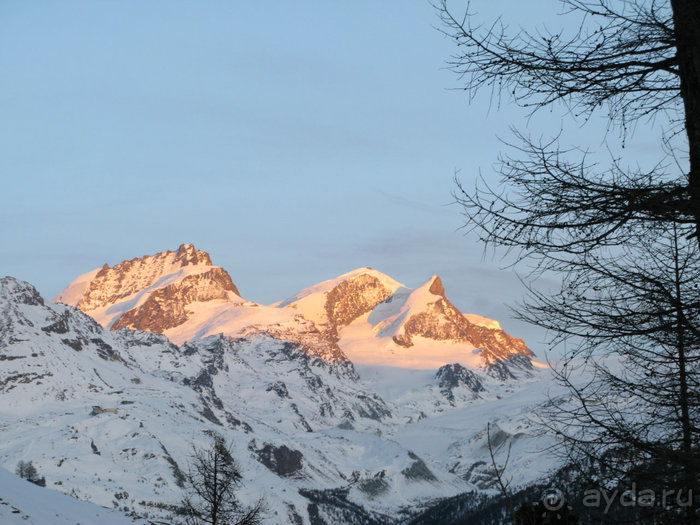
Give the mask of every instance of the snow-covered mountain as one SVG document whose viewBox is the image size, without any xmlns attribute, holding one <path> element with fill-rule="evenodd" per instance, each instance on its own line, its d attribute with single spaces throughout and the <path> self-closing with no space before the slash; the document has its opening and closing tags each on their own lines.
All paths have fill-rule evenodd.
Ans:
<svg viewBox="0 0 700 525">
<path fill-rule="evenodd" d="M 177 344 L 218 333 L 235 336 L 262 330 L 276 337 L 301 344 L 310 352 L 328 361 L 351 361 L 357 364 L 380 364 L 430 369 L 457 362 L 466 366 L 491 367 L 494 373 L 515 378 L 510 369 L 527 370 L 534 355 L 524 342 L 505 333 L 496 321 L 473 315 L 463 315 L 447 298 L 440 277 L 433 276 L 419 288 L 411 290 L 388 276 L 370 268 L 361 268 L 302 290 L 292 297 L 268 306 L 244 300 L 226 271 L 212 265 L 210 255 L 184 243 L 174 252 L 169 251 L 122 262 L 111 268 L 107 265 L 79 277 L 53 300 L 77 307 L 94 318 L 102 325 L 113 330 L 124 327 L 161 333 Z"/>
<path fill-rule="evenodd" d="M 370 311 L 356 318 L 340 331 L 340 346 L 354 363 L 433 369 L 446 364 L 456 363 L 513 378 L 518 375 L 509 371 L 515 369 L 525 373 L 532 368 L 530 358 L 535 356 L 521 339 L 517 339 L 505 333 L 497 322 L 487 319 L 464 316 L 447 298 L 439 276 L 432 276 L 426 283 L 413 291 L 401 286 Z"/>
<path fill-rule="evenodd" d="M 489 421 L 501 440 L 512 444 L 511 472 L 518 483 L 539 479 L 554 464 L 542 455 L 543 443 L 532 431 L 529 416 L 543 398 L 547 372 L 530 365 L 531 353 L 523 343 L 505 334 L 496 321 L 461 314 L 447 299 L 437 277 L 413 291 L 379 272 L 363 268 L 306 289 L 285 301 L 265 306 L 244 300 L 224 269 L 213 266 L 208 255 L 187 244 L 176 250 L 101 268 L 80 277 L 55 299 L 67 304 L 45 302 L 30 284 L 10 278 L 0 279 L 0 467 L 13 470 L 18 461 L 32 460 L 47 481 L 47 488 L 127 513 L 169 519 L 167 508 L 180 500 L 182 476 L 192 444 L 203 445 L 215 431 L 232 443 L 246 481 L 240 497 L 246 503 L 266 495 L 269 507 L 268 523 L 398 523 L 442 498 L 468 491 L 494 490 L 484 430 Z"/>
</svg>

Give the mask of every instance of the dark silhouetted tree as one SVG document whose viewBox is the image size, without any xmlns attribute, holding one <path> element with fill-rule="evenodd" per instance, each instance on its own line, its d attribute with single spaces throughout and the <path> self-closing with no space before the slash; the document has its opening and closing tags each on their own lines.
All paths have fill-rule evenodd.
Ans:
<svg viewBox="0 0 700 525">
<path fill-rule="evenodd" d="M 525 249 L 527 253 L 578 252 L 604 243 L 613 244 L 626 240 L 626 226 L 640 222 L 694 224 L 696 237 L 700 223 L 700 4 L 695 0 L 561 0 L 568 18 L 577 19 L 580 29 L 567 38 L 561 33 L 532 33 L 522 30 L 510 34 L 500 21 L 486 27 L 473 26 L 471 15 L 455 16 L 443 0 L 437 6 L 447 33 L 458 45 L 459 52 L 450 62 L 451 68 L 461 76 L 470 95 L 485 87 L 512 96 L 515 102 L 533 111 L 562 102 L 572 115 L 586 119 L 602 107 L 607 107 L 610 126 L 620 125 L 624 133 L 637 119 L 668 116 L 667 139 L 682 134 L 687 139 L 688 169 L 679 177 L 659 167 L 647 173 L 630 173 L 615 165 L 600 173 L 584 159 L 571 160 L 555 141 L 540 143 L 518 134 L 519 156 L 506 159 L 501 166 L 503 178 L 520 198 L 511 198 L 488 191 L 475 194 L 463 192 L 462 198 L 475 227 L 487 241 Z"/>
<path fill-rule="evenodd" d="M 657 490 L 697 489 L 700 478 L 700 235 L 700 3 L 696 0 L 563 0 L 564 16 L 574 20 L 578 29 L 570 33 L 511 31 L 499 21 L 489 26 L 476 26 L 470 13 L 457 17 L 444 0 L 437 5 L 446 32 L 460 47 L 450 63 L 471 94 L 486 87 L 534 111 L 562 104 L 572 117 L 586 120 L 606 107 L 610 129 L 618 126 L 623 137 L 644 118 L 668 123 L 659 139 L 659 152 L 665 160 L 649 171 L 626 169 L 617 158 L 605 169 L 589 161 L 587 154 L 560 146 L 558 135 L 549 140 L 534 140 L 518 131 L 510 153 L 498 163 L 502 186 L 477 185 L 472 191 L 458 182 L 457 200 L 463 207 L 469 228 L 477 232 L 486 244 L 514 251 L 518 261 L 529 264 L 535 278 L 541 272 L 561 277 L 561 289 L 545 294 L 529 284 L 529 299 L 516 311 L 520 318 L 547 329 L 552 347 L 566 348 L 563 362 L 554 372 L 571 394 L 569 401 L 555 400 L 543 422 L 560 437 L 566 459 L 583 464 L 590 484 L 625 487 L 637 481 Z M 689 504 L 658 505 L 639 518 L 671 523 L 699 523 L 693 498 Z M 581 384 L 576 367 L 586 368 L 588 380 Z"/>
<path fill-rule="evenodd" d="M 188 524 L 235 525 L 258 525 L 263 517 L 264 507 L 262 499 L 250 507 L 244 507 L 238 502 L 236 491 L 242 482 L 241 471 L 223 437 L 214 435 L 208 448 L 193 448 L 186 477 L 185 496 L 182 501 L 182 509 Z"/>
<path fill-rule="evenodd" d="M 32 461 L 27 462 L 20 460 L 17 465 L 15 471 L 16 475 L 33 483 L 40 486 L 45 486 L 46 482 L 44 477 L 40 478 L 37 470 L 34 465 Z"/>
</svg>

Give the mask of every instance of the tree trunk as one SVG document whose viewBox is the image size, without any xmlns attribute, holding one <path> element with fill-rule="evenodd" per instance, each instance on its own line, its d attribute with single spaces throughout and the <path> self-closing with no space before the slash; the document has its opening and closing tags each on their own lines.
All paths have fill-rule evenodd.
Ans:
<svg viewBox="0 0 700 525">
<path fill-rule="evenodd" d="M 682 487 L 691 494 L 695 487 L 695 480 L 697 479 L 696 464 L 692 449 L 693 422 L 690 415 L 690 401 L 688 381 L 688 359 L 686 353 L 686 346 L 685 337 L 686 327 L 683 309 L 683 299 L 681 289 L 682 278 L 680 268 L 678 245 L 678 238 L 675 237 L 673 258 L 675 274 L 675 298 L 677 339 L 679 383 L 679 400 L 681 416 L 682 440 L 682 448 L 686 461 L 683 468 L 685 487 Z M 685 518 L 688 524 L 697 525 L 694 497 L 690 496 Z"/>
<path fill-rule="evenodd" d="M 695 217 L 697 239 L 700 246 L 700 2 L 696 0 L 671 0 L 677 53 L 677 61 L 680 80 L 680 91 L 685 111 L 685 128 L 688 136 L 690 169 L 688 176 L 688 180 L 691 197 L 692 212 Z"/>
</svg>

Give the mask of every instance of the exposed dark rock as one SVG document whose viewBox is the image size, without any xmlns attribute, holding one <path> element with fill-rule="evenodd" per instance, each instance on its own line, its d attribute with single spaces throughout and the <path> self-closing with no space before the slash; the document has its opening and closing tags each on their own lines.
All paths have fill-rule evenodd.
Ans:
<svg viewBox="0 0 700 525">
<path fill-rule="evenodd" d="M 522 339 L 516 338 L 511 336 L 504 331 L 499 329 L 492 329 L 482 326 L 472 325 L 474 337 L 472 344 L 477 347 L 482 349 L 482 356 L 484 363 L 488 365 L 512 357 L 519 357 L 521 365 L 526 366 L 530 369 L 532 368 L 529 358 L 534 357 L 534 353 L 528 348 Z"/>
<path fill-rule="evenodd" d="M 477 461 L 469 466 L 468 470 L 459 477 L 470 483 L 476 484 L 479 480 L 474 476 L 475 472 L 479 472 L 479 469 L 488 468 L 486 461 Z M 454 474 L 455 469 L 450 469 Z"/>
<path fill-rule="evenodd" d="M 110 268 L 106 263 L 94 277 L 83 294 L 77 305 L 82 311 L 90 311 L 105 305 L 114 303 L 156 284 L 163 275 L 166 268 L 181 267 L 197 264 L 211 266 L 211 259 L 207 253 L 195 249 L 193 245 L 182 244 L 176 252 L 168 251 L 149 256 L 124 261 Z"/>
<path fill-rule="evenodd" d="M 127 311 L 114 322 L 110 329 L 115 330 L 123 327 L 160 333 L 177 326 L 187 321 L 189 315 L 186 306 L 192 303 L 228 298 L 228 292 L 239 293 L 227 272 L 221 268 L 215 267 L 203 273 L 190 275 L 175 283 L 152 291 L 147 300 L 138 307 Z"/>
<path fill-rule="evenodd" d="M 303 455 L 300 451 L 288 448 L 286 445 L 276 446 L 270 444 L 266 444 L 260 449 L 251 448 L 256 454 L 258 460 L 269 469 L 273 472 L 281 476 L 289 477 L 300 471 L 303 467 L 302 462 Z M 254 448 L 254 442 L 250 445 Z"/>
<path fill-rule="evenodd" d="M 302 427 L 303 428 L 304 428 L 306 432 L 313 432 L 313 430 L 304 417 L 300 412 L 297 405 L 294 403 L 292 403 L 291 406 L 292 411 L 296 414 Z"/>
<path fill-rule="evenodd" d="M 110 388 L 114 388 L 112 386 L 103 379 L 99 373 L 96 368 L 93 367 L 93 371 L 96 376 L 107 386 Z"/>
<path fill-rule="evenodd" d="M 93 338 L 90 340 L 97 348 L 97 352 L 100 357 L 106 360 L 112 360 L 116 361 L 122 359 L 118 352 L 114 350 L 112 346 L 105 342 L 101 339 L 97 338 Z"/>
<path fill-rule="evenodd" d="M 454 389 L 463 386 L 470 390 L 475 394 L 485 390 L 482 384 L 474 372 L 457 363 L 442 366 L 436 374 L 440 391 L 450 402 L 454 402 Z"/>
<path fill-rule="evenodd" d="M 249 424 L 236 418 L 228 412 L 226 412 L 225 415 L 227 421 L 230 427 L 234 428 L 238 427 L 242 427 L 245 433 L 249 433 L 253 431 Z"/>
<path fill-rule="evenodd" d="M 201 370 L 199 375 L 193 379 L 187 378 L 183 379 L 183 384 L 190 386 L 196 391 L 201 392 L 205 389 L 211 389 L 213 386 L 213 381 L 210 373 L 206 370 Z"/>
<path fill-rule="evenodd" d="M 386 417 L 391 417 L 391 413 L 384 401 L 374 394 L 371 397 L 363 394 L 358 393 L 356 398 L 363 403 L 357 403 L 354 407 L 358 414 L 362 417 L 373 419 L 379 421 Z"/>
<path fill-rule="evenodd" d="M 375 477 L 358 480 L 356 485 L 358 489 L 367 495 L 371 499 L 381 495 L 387 491 L 389 487 L 389 485 L 385 478 L 385 471 L 381 471 L 374 476 Z"/>
<path fill-rule="evenodd" d="M 333 406 L 330 402 L 324 402 L 319 405 L 319 414 L 323 417 L 334 417 L 334 413 Z"/>
<path fill-rule="evenodd" d="M 413 460 L 412 464 L 401 472 L 409 481 L 436 481 L 437 479 L 421 459 L 413 453 L 409 451 L 408 453 L 409 457 Z"/>
<path fill-rule="evenodd" d="M 303 525 L 303 520 L 302 516 L 298 514 L 296 507 L 292 504 L 287 504 L 288 513 L 287 520 L 290 525 Z"/>
<path fill-rule="evenodd" d="M 445 291 L 444 286 L 441 280 L 438 276 L 435 276 L 432 283 L 428 290 L 431 294 L 443 297 L 445 297 Z"/>
<path fill-rule="evenodd" d="M 413 346 L 413 337 L 420 336 L 430 339 L 441 341 L 451 341 L 467 343 L 481 350 L 481 355 L 484 365 L 489 365 L 508 358 L 514 355 L 521 355 L 529 358 L 535 356 L 521 339 L 515 338 L 509 335 L 501 329 L 490 328 L 473 324 L 445 297 L 444 287 L 439 277 L 435 277 L 428 290 L 436 296 L 435 301 L 427 306 L 426 310 L 412 315 L 404 322 L 402 332 L 393 336 L 393 341 L 397 344 L 406 348 Z"/>
<path fill-rule="evenodd" d="M 202 400 L 203 406 L 202 410 L 201 410 L 200 414 L 208 420 L 216 425 L 223 426 L 223 425 L 208 405 L 204 400 Z"/>
<path fill-rule="evenodd" d="M 41 328 L 43 332 L 50 333 L 66 334 L 69 331 L 68 312 L 66 312 L 59 316 L 58 320 L 47 326 Z"/>
<path fill-rule="evenodd" d="M 328 292 L 325 307 L 331 325 L 327 327 L 329 337 L 337 339 L 337 328 L 347 325 L 362 315 L 370 311 L 378 304 L 391 295 L 391 291 L 383 286 L 379 279 L 371 275 L 361 274 L 356 277 L 344 281 Z"/>
<path fill-rule="evenodd" d="M 228 352 L 235 353 L 235 340 L 229 337 L 220 334 L 193 342 L 186 342 L 180 349 L 181 353 L 187 356 L 197 353 L 201 356 L 203 363 L 207 366 L 206 370 L 211 376 L 215 375 L 221 370 L 227 370 L 224 359 L 225 354 Z"/>
<path fill-rule="evenodd" d="M 266 389 L 267 392 L 274 392 L 281 398 L 288 398 L 290 397 L 285 383 L 281 381 L 278 381 L 269 385 Z"/>
<path fill-rule="evenodd" d="M 198 250 L 191 244 L 180 244 L 176 253 L 175 261 L 180 263 L 182 267 L 190 265 L 202 265 L 211 266 L 212 264 L 209 254 L 206 252 Z"/>
<path fill-rule="evenodd" d="M 486 368 L 487 374 L 499 380 L 503 381 L 517 379 L 517 372 L 523 373 L 525 375 L 531 375 L 533 367 L 528 357 L 518 354 L 509 356 L 505 359 L 491 362 Z"/>
<path fill-rule="evenodd" d="M 169 341 L 165 336 L 148 331 L 134 330 L 126 328 L 115 330 L 115 334 L 119 337 L 120 341 L 130 348 L 135 346 L 144 347 L 158 346 L 162 348 L 162 353 L 174 353 L 178 351 L 178 346 Z"/>
<path fill-rule="evenodd" d="M 41 379 L 53 376 L 52 372 L 48 372 L 43 374 L 33 373 L 18 373 L 10 375 L 4 378 L 0 378 L 0 392 L 8 392 L 14 388 L 19 384 L 26 384 L 35 382 L 35 383 L 39 384 Z"/>
<path fill-rule="evenodd" d="M 160 443 L 161 449 L 163 450 L 164 456 L 166 460 L 170 465 L 177 486 L 183 488 L 186 479 L 178 464 L 172 457 L 161 441 Z"/>
<path fill-rule="evenodd" d="M 349 488 L 339 488 L 335 489 L 319 490 L 300 489 L 298 493 L 309 501 L 307 508 L 311 525 L 336 525 L 341 523 L 345 525 L 392 525 L 400 523 L 402 520 L 395 517 L 372 512 L 353 502 L 348 499 Z"/>
<path fill-rule="evenodd" d="M 75 339 L 63 339 L 61 340 L 62 342 L 76 351 L 80 351 L 83 349 L 83 345 L 87 343 L 88 342 L 84 339 L 83 339 L 79 337 Z"/>
<path fill-rule="evenodd" d="M 427 310 L 413 315 L 404 323 L 403 332 L 394 336 L 394 341 L 401 346 L 408 347 L 413 346 L 412 337 L 420 336 L 435 340 L 447 340 L 471 343 L 473 338 L 472 325 L 445 297 L 436 297 L 436 301 L 428 306 Z"/>
<path fill-rule="evenodd" d="M 44 300 L 34 286 L 24 281 L 21 281 L 12 277 L 5 277 L 0 279 L 0 296 L 4 296 L 14 302 L 29 305 L 44 305 Z"/>
<path fill-rule="evenodd" d="M 24 359 L 28 356 L 14 356 L 0 355 L 0 361 L 10 361 L 20 359 Z M 31 356 L 36 357 L 36 353 Z"/>
</svg>

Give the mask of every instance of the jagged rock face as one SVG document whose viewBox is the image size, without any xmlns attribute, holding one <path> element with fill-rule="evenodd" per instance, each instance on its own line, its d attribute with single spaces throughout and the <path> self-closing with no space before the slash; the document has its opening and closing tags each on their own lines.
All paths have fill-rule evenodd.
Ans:
<svg viewBox="0 0 700 525">
<path fill-rule="evenodd" d="M 183 244 L 175 252 L 171 251 L 162 252 L 151 256 L 145 256 L 122 262 L 110 268 L 106 263 L 91 281 L 77 305 L 82 311 L 90 311 L 119 301 L 154 285 L 162 278 L 180 268 L 197 265 L 206 266 L 212 265 L 209 255 L 205 252 L 197 250 L 193 245 Z M 231 284 L 233 291 L 238 294 L 236 287 Z"/>
<path fill-rule="evenodd" d="M 337 341 L 337 328 L 344 326 L 368 312 L 391 295 L 391 290 L 387 289 L 375 276 L 363 274 L 342 282 L 328 293 L 325 308 L 330 323 L 329 332 Z"/>
<path fill-rule="evenodd" d="M 497 359 L 493 359 L 485 366 L 487 374 L 501 381 L 505 381 L 509 380 L 518 379 L 518 372 L 524 372 L 524 376 L 530 376 L 533 368 L 528 356 L 521 354 L 513 354 L 506 357 Z"/>
<path fill-rule="evenodd" d="M 461 387 L 465 388 L 476 394 L 485 390 L 477 375 L 472 371 L 457 363 L 445 365 L 438 370 L 436 377 L 441 393 L 451 402 L 455 400 L 454 390 Z"/>
<path fill-rule="evenodd" d="M 444 286 L 440 278 L 436 276 L 433 281 L 428 291 L 434 295 L 440 296 L 445 298 L 445 291 Z"/>
<path fill-rule="evenodd" d="M 277 338 L 294 342 L 305 348 L 309 354 L 328 362 L 340 364 L 343 369 L 337 371 L 352 377 L 358 377 L 351 364 L 339 345 L 339 329 L 365 314 L 392 294 L 392 290 L 383 284 L 381 280 L 370 273 L 361 273 L 339 282 L 327 291 L 317 292 L 323 294 L 319 307 L 309 312 L 304 310 L 296 315 L 294 323 L 260 325 L 252 326 L 250 330 L 261 330 Z M 294 300 L 280 307 L 299 312 Z"/>
<path fill-rule="evenodd" d="M 427 311 L 412 315 L 404 324 L 404 332 L 394 336 L 394 341 L 401 346 L 408 347 L 413 346 L 412 337 L 421 336 L 430 339 L 442 341 L 472 342 L 471 332 L 472 325 L 446 298 L 442 297 L 428 307 Z"/>
<path fill-rule="evenodd" d="M 188 276 L 180 281 L 154 291 L 145 302 L 138 307 L 128 311 L 115 321 L 110 329 L 114 330 L 125 327 L 132 329 L 145 330 L 157 333 L 162 333 L 166 330 L 180 325 L 187 321 L 189 316 L 186 306 L 194 302 L 202 302 L 217 299 L 228 299 L 228 290 L 238 295 L 238 291 L 227 272 L 220 268 L 215 267 L 207 272 Z"/>
<path fill-rule="evenodd" d="M 423 460 L 410 451 L 408 451 L 408 455 L 413 461 L 411 465 L 402 471 L 402 475 L 409 481 L 437 481 L 435 476 L 426 465 Z"/>
<path fill-rule="evenodd" d="M 491 329 L 480 326 L 472 325 L 471 335 L 472 335 L 472 344 L 477 347 L 483 349 L 481 354 L 485 364 L 489 365 L 501 360 L 507 359 L 511 356 L 520 355 L 528 357 L 534 357 L 534 353 L 528 348 L 522 339 L 516 338 L 511 336 L 502 330 Z"/>
<path fill-rule="evenodd" d="M 326 362 L 339 364 L 335 372 L 356 379 L 356 373 L 338 345 L 334 330 L 330 331 L 296 313 L 291 312 L 283 318 L 265 315 L 267 307 L 242 300 L 237 288 L 226 271 L 212 265 L 210 256 L 205 252 L 197 250 L 191 245 L 182 245 L 176 252 L 169 251 L 122 262 L 111 268 L 107 266 L 91 274 L 80 299 L 76 301 L 78 308 L 93 316 L 104 326 L 114 330 L 125 328 L 150 331 L 167 335 L 180 344 L 207 331 L 208 318 L 196 315 L 194 304 L 219 300 L 213 315 L 228 319 L 219 331 L 236 336 L 262 332 L 281 340 L 295 343 L 306 349 L 309 354 Z M 350 295 L 362 285 L 372 288 L 372 284 L 358 282 L 344 293 L 340 290 L 335 291 L 331 303 L 340 305 L 330 309 L 338 315 L 353 309 L 367 307 Z M 238 310 L 247 321 L 225 325 L 236 313 L 229 315 L 228 309 Z M 63 292 L 57 299 L 63 299 Z"/>
<path fill-rule="evenodd" d="M 86 275 L 87 279 L 82 281 L 83 276 L 72 283 L 56 300 L 73 304 L 96 319 L 104 326 L 113 330 L 128 328 L 161 333 L 184 324 L 192 317 L 192 303 L 220 300 L 240 301 L 239 292 L 228 273 L 222 268 L 213 266 L 209 254 L 196 249 L 193 245 L 183 244 L 175 251 L 168 251 L 122 262 L 111 268 L 107 265 Z"/>
<path fill-rule="evenodd" d="M 468 343 L 482 350 L 481 355 L 484 365 L 487 366 L 515 355 L 534 357 L 533 352 L 527 347 L 522 339 L 514 338 L 501 329 L 482 326 L 471 323 L 445 296 L 444 287 L 439 277 L 435 277 L 428 291 L 436 296 L 435 302 L 429 304 L 424 311 L 411 315 L 403 325 L 403 330 L 393 337 L 394 343 L 407 348 L 413 346 L 413 338 L 419 336 L 438 341 L 453 341 L 463 343 Z"/>
<path fill-rule="evenodd" d="M 277 446 L 267 443 L 260 449 L 255 449 L 254 443 L 251 443 L 250 449 L 256 454 L 259 461 L 269 469 L 279 475 L 287 477 L 292 476 L 299 472 L 302 468 L 302 464 L 303 454 L 297 450 L 291 449 L 285 445 Z"/>
<path fill-rule="evenodd" d="M 341 374 L 356 378 L 358 378 L 353 366 L 337 344 L 337 338 L 332 337 L 328 332 L 322 333 L 313 322 L 306 320 L 299 316 L 298 320 L 293 327 L 280 325 L 270 325 L 263 327 L 253 327 L 244 334 L 262 331 L 280 340 L 293 342 L 306 350 L 308 354 L 326 363 L 333 363 L 339 365 L 337 372 Z"/>
<path fill-rule="evenodd" d="M 254 383 L 253 378 L 264 384 L 264 394 L 252 390 L 257 390 L 253 383 L 250 394 L 257 398 L 265 398 L 266 407 L 274 407 L 279 414 L 288 413 L 288 422 L 302 432 L 312 432 L 316 429 L 336 425 L 345 420 L 382 422 L 392 417 L 389 408 L 381 398 L 371 393 L 353 389 L 347 389 L 347 385 L 356 385 L 357 378 L 354 369 L 349 365 L 353 375 L 339 373 L 339 363 L 329 363 L 312 355 L 302 346 L 292 342 L 279 340 L 261 332 L 234 339 L 220 334 L 186 343 L 181 348 L 182 355 L 200 362 L 202 368 L 185 380 L 185 384 L 199 392 L 210 409 L 201 413 L 205 418 L 221 426 L 225 421 L 234 426 L 246 426 L 245 422 L 236 422 L 226 410 L 225 400 L 240 394 L 241 387 L 231 387 L 232 378 Z"/>
<path fill-rule="evenodd" d="M 95 364 L 101 365 L 103 361 L 122 366 L 124 362 L 119 350 L 121 345 L 118 337 L 107 334 L 92 318 L 73 308 L 44 302 L 34 287 L 24 282 L 7 278 L 0 280 L 0 363 L 7 361 L 6 365 L 0 372 L 0 394 L 35 388 L 48 399 L 54 398 L 60 401 L 71 399 L 82 388 L 89 388 L 92 393 L 100 392 L 111 381 L 96 371 Z M 66 370 L 77 377 L 66 380 Z M 162 348 L 167 348 L 167 341 L 161 341 Z"/>
<path fill-rule="evenodd" d="M 12 302 L 29 305 L 44 305 L 44 300 L 36 289 L 28 283 L 9 277 L 0 279 L 0 296 L 8 298 L 8 305 Z"/>
</svg>

